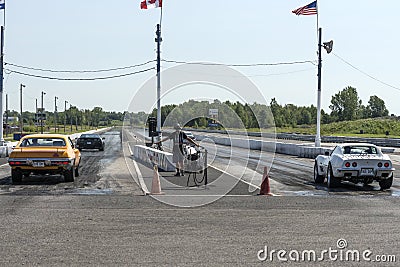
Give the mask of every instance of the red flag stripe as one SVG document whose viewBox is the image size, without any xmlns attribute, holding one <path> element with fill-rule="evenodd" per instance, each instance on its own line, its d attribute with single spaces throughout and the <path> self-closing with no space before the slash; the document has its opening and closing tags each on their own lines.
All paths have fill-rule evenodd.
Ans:
<svg viewBox="0 0 400 267">
<path fill-rule="evenodd" d="M 162 0 L 145 0 L 141 2 L 141 9 L 146 9 L 153 8 L 162 7 Z"/>
</svg>

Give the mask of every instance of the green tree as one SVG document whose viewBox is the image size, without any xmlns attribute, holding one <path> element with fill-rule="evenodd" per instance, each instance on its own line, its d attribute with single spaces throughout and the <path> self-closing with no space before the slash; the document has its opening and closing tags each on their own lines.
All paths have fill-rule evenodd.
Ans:
<svg viewBox="0 0 400 267">
<path fill-rule="evenodd" d="M 274 119 L 276 127 L 281 127 L 285 125 L 286 123 L 285 117 L 283 113 L 283 109 L 281 105 L 279 104 L 278 103 L 275 98 L 272 98 L 270 104 L 271 111 L 274 117 Z"/>
<path fill-rule="evenodd" d="M 388 116 L 389 112 L 386 107 L 385 104 L 384 100 L 375 95 L 371 96 L 370 97 L 367 107 L 368 115 L 373 118 L 379 117 Z"/>
<path fill-rule="evenodd" d="M 102 117 L 103 109 L 100 107 L 94 107 L 92 111 L 92 116 L 93 126 L 94 124 L 97 128 L 99 125 L 100 121 Z"/>
<path fill-rule="evenodd" d="M 362 117 L 362 102 L 359 98 L 356 88 L 349 86 L 333 96 L 332 96 L 330 108 L 332 111 L 331 115 L 337 118 L 338 121 L 345 121 L 354 120 Z"/>
</svg>

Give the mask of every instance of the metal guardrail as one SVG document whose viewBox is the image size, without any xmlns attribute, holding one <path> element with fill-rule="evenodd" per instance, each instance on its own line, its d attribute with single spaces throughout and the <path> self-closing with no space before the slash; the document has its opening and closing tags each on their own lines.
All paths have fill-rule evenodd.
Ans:
<svg viewBox="0 0 400 267">
<path fill-rule="evenodd" d="M 334 136 L 321 136 L 321 141 L 324 143 L 348 143 L 346 142 L 370 143 L 374 144 L 378 146 L 389 147 L 400 147 L 400 138 L 370 138 L 356 137 Z M 295 140 L 300 141 L 315 142 L 315 135 L 311 135 L 288 133 L 279 133 L 275 134 L 271 133 L 249 132 L 239 131 L 229 131 L 229 134 L 241 135 L 245 135 L 254 137 L 258 137 L 273 138 L 285 140 Z M 192 129 L 190 130 L 201 132 L 216 133 L 223 134 L 227 134 L 227 131 L 215 130 Z"/>
</svg>

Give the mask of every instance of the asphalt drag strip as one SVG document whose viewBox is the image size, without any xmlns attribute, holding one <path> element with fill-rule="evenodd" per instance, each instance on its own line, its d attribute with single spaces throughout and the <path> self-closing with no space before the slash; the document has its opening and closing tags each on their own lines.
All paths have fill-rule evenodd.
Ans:
<svg viewBox="0 0 400 267">
<path fill-rule="evenodd" d="M 184 176 L 174 176 L 175 172 L 168 172 L 160 171 L 158 172 L 160 181 L 161 189 L 163 194 L 172 196 L 173 195 L 177 196 L 182 195 L 186 196 L 190 195 L 197 196 L 211 195 L 216 196 L 233 195 L 250 196 L 258 194 L 257 188 L 253 187 L 253 192 L 249 192 L 249 184 L 217 169 L 212 167 L 207 167 L 207 176 L 208 184 L 205 186 L 205 172 L 197 173 L 185 173 Z M 137 163 L 144 182 L 149 192 L 152 192 L 152 183 L 155 173 L 154 169 L 151 168 L 140 163 Z"/>
</svg>

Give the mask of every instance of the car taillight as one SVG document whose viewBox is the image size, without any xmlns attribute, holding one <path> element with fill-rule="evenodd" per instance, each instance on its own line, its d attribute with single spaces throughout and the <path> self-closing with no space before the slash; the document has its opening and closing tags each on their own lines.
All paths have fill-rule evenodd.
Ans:
<svg viewBox="0 0 400 267">
<path fill-rule="evenodd" d="M 59 161 L 57 162 L 53 162 L 57 165 L 67 165 L 70 163 L 67 161 Z"/>
<path fill-rule="evenodd" d="M 345 167 L 350 167 L 350 163 L 348 162 L 346 162 L 345 165 Z"/>
<path fill-rule="evenodd" d="M 384 163 L 384 167 L 387 167 L 385 168 L 389 167 L 389 163 L 387 162 L 386 162 Z"/>
<path fill-rule="evenodd" d="M 352 165 L 353 167 L 357 167 L 357 163 L 355 162 L 353 162 Z"/>
<path fill-rule="evenodd" d="M 378 167 L 382 167 L 383 165 L 380 161 L 378 164 Z"/>
</svg>

